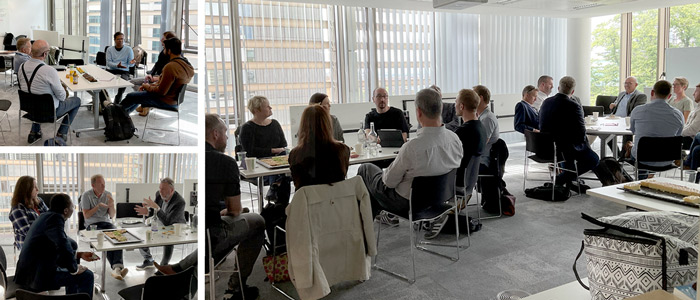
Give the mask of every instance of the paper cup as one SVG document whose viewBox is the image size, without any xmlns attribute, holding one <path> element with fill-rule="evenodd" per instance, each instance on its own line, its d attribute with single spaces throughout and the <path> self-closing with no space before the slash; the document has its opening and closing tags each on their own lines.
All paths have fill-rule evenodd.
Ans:
<svg viewBox="0 0 700 300">
<path fill-rule="evenodd" d="M 362 143 L 358 143 L 354 145 L 355 152 L 359 155 L 363 155 L 363 145 Z"/>
<path fill-rule="evenodd" d="M 101 230 L 100 232 L 98 232 L 96 236 L 97 236 L 97 243 L 98 247 L 102 247 L 104 242 L 104 234 Z"/>
<path fill-rule="evenodd" d="M 586 116 L 585 119 L 585 123 L 589 124 L 592 123 L 592 117 L 590 116 Z"/>
<path fill-rule="evenodd" d="M 629 129 L 631 122 L 631 117 L 626 117 L 625 120 L 626 125 Z"/>
<path fill-rule="evenodd" d="M 252 157 L 247 157 L 245 158 L 246 166 L 247 171 L 254 171 L 256 162 L 256 158 Z"/>
<path fill-rule="evenodd" d="M 594 113 L 593 111 L 593 118 L 596 119 L 599 117 L 599 112 L 595 111 Z"/>
<path fill-rule="evenodd" d="M 178 223 L 174 224 L 174 227 L 175 235 L 180 236 L 182 232 L 182 229 L 184 224 L 183 224 Z"/>
</svg>

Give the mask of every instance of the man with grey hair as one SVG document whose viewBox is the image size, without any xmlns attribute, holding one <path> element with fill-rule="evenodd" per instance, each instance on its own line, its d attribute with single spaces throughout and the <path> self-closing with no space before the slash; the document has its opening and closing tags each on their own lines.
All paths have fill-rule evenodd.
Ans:
<svg viewBox="0 0 700 300">
<path fill-rule="evenodd" d="M 553 78 L 547 75 L 543 75 L 538 78 L 537 85 L 537 90 L 538 90 L 536 99 L 532 106 L 538 111 L 541 107 L 544 101 L 550 94 L 553 87 Z"/>
<path fill-rule="evenodd" d="M 22 64 L 31 58 L 31 51 L 32 45 L 29 38 L 21 38 L 17 40 L 17 51 L 14 56 L 13 61 L 13 70 L 15 74 L 19 74 L 19 69 Z"/>
<path fill-rule="evenodd" d="M 361 165 L 358 171 L 368 189 L 371 199 L 373 216 L 377 216 L 381 210 L 386 210 L 393 214 L 404 215 L 408 212 L 409 206 L 408 200 L 412 182 L 414 177 L 441 175 L 459 167 L 463 155 L 462 144 L 457 135 L 453 132 L 444 128 L 441 119 L 442 99 L 437 91 L 430 89 L 423 89 L 416 94 L 416 117 L 422 128 L 418 133 L 417 137 L 405 143 L 401 148 L 396 158 L 388 167 L 384 173 L 375 165 L 366 163 Z M 427 208 L 420 203 L 413 203 L 413 209 L 417 211 Z"/>
<path fill-rule="evenodd" d="M 569 76 L 564 76 L 559 83 L 559 93 L 545 100 L 542 105 L 540 111 L 540 131 L 548 134 L 553 137 L 559 152 L 560 150 L 565 159 L 564 168 L 568 170 L 578 170 L 578 175 L 588 172 L 597 166 L 599 159 L 598 155 L 590 148 L 586 135 L 582 107 L 570 98 L 574 92 L 576 84 L 575 79 Z M 555 181 L 556 185 L 565 185 L 569 188 L 577 188 L 572 182 L 578 177 L 571 172 L 563 172 L 557 175 Z M 584 187 L 580 185 L 582 193 Z M 574 160 L 577 165 L 574 165 Z"/>
<path fill-rule="evenodd" d="M 160 223 L 165 226 L 170 226 L 176 223 L 186 223 L 184 212 L 186 204 L 185 200 L 179 193 L 175 191 L 174 181 L 167 177 L 160 180 L 159 190 L 155 195 L 155 201 L 150 198 L 144 198 L 142 207 L 138 205 L 133 209 L 140 215 L 147 216 L 151 216 L 155 215 Z M 144 262 L 136 267 L 137 271 L 153 267 L 153 257 L 150 252 L 148 247 L 138 249 L 144 258 Z M 173 252 L 173 245 L 163 246 L 163 257 L 160 264 L 166 266 L 169 262 Z"/>
<path fill-rule="evenodd" d="M 632 76 L 629 77 L 624 80 L 624 91 L 620 92 L 614 102 L 609 105 L 612 114 L 623 118 L 631 116 L 633 109 L 647 103 L 647 95 L 636 90 L 638 84 L 637 79 Z M 623 141 L 623 145 L 632 140 L 632 135 L 624 135 L 622 141 Z M 612 148 L 612 141 L 610 141 L 608 145 Z"/>
<path fill-rule="evenodd" d="M 31 55 L 33 57 L 21 65 L 18 74 L 18 83 L 22 91 L 35 95 L 50 94 L 53 99 L 53 107 L 58 117 L 68 112 L 68 116 L 64 118 L 61 126 L 55 136 L 65 140 L 68 134 L 69 127 L 77 114 L 81 102 L 78 97 L 71 97 L 67 98 L 67 93 L 61 82 L 56 69 L 45 65 L 44 61 L 50 49 L 48 43 L 43 40 L 36 40 L 32 46 Z M 41 127 L 39 123 L 33 123 L 31 129 L 27 142 L 31 144 L 41 139 L 42 135 L 41 131 Z"/>
</svg>

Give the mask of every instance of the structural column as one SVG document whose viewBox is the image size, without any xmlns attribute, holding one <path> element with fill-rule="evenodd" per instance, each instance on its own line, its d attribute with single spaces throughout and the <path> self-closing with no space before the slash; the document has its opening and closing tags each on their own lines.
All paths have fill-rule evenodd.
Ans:
<svg viewBox="0 0 700 300">
<path fill-rule="evenodd" d="M 583 105 L 589 105 L 590 94 L 591 66 L 591 23 L 590 18 L 569 18 L 567 25 L 567 75 L 573 76 L 576 80 L 575 95 L 581 99 Z"/>
</svg>

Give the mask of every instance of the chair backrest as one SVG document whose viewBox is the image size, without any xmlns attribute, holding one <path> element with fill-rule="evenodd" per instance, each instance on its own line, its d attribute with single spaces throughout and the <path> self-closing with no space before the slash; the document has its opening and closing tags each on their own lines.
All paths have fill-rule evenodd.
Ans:
<svg viewBox="0 0 700 300">
<path fill-rule="evenodd" d="M 604 107 L 602 106 L 582 106 L 584 114 L 584 116 L 594 115 L 593 114 L 593 112 L 598 112 L 601 117 L 604 113 Z"/>
<path fill-rule="evenodd" d="M 140 64 L 145 66 L 147 63 L 148 53 L 145 51 L 143 51 L 143 54 L 141 58 Z"/>
<path fill-rule="evenodd" d="M 185 84 L 181 86 L 178 91 L 178 105 L 180 105 L 184 101 L 186 89 L 187 88 L 187 84 Z"/>
<path fill-rule="evenodd" d="M 13 69 L 13 58 L 8 56 L 0 56 L 0 57 L 3 60 L 1 65 L 0 66 L 0 72 L 2 72 Z"/>
<path fill-rule="evenodd" d="M 599 95 L 596 97 L 596 101 L 595 106 L 601 106 L 604 108 L 604 112 L 605 114 L 609 114 L 611 113 L 610 104 L 614 102 L 616 98 L 616 96 L 611 96 Z"/>
<path fill-rule="evenodd" d="M 75 64 L 76 66 L 83 65 L 84 65 L 84 60 L 82 59 L 60 59 L 58 63 L 60 65 L 66 66 L 70 64 Z"/>
<path fill-rule="evenodd" d="M 40 122 L 45 122 L 52 121 L 56 118 L 52 95 L 46 94 L 37 95 L 28 93 L 18 89 L 18 91 L 20 102 L 20 111 L 24 111 L 30 114 L 33 121 Z"/>
<path fill-rule="evenodd" d="M 680 160 L 682 156 L 682 136 L 674 136 L 672 137 L 641 137 L 637 146 L 637 152 L 636 159 L 641 162 L 658 162 L 676 160 Z"/>
<path fill-rule="evenodd" d="M 84 293 L 67 295 L 45 295 L 39 294 L 21 289 L 16 290 L 16 299 L 19 300 L 90 300 L 90 296 Z"/>
<path fill-rule="evenodd" d="M 534 132 L 529 130 L 525 130 L 526 150 L 533 153 L 539 157 L 543 159 L 554 160 L 554 142 L 553 138 L 550 134 L 546 133 L 538 132 Z"/>
<path fill-rule="evenodd" d="M 139 203 L 135 203 L 131 202 L 129 203 L 117 203 L 116 206 L 116 217 L 118 218 L 131 217 L 140 217 L 134 209 L 136 205 L 139 205 Z"/>
<path fill-rule="evenodd" d="M 464 178 L 464 189 L 468 194 L 475 187 L 478 180 L 479 171 L 480 163 L 480 156 L 472 156 L 467 166 L 464 171 L 465 171 Z"/>
<path fill-rule="evenodd" d="M 194 265 L 179 273 L 171 275 L 156 276 L 152 276 L 147 279 L 144 285 L 142 299 L 182 299 L 190 294 L 190 283 L 196 269 L 195 269 Z"/>
<path fill-rule="evenodd" d="M 433 206 L 433 205 L 442 204 L 451 199 L 455 196 L 455 185 L 457 169 L 454 169 L 449 172 L 441 175 L 431 176 L 421 176 L 413 178 L 411 188 L 410 201 L 416 200 L 419 201 L 420 205 L 415 205 L 419 203 L 412 203 L 414 214 L 422 209 Z"/>
<path fill-rule="evenodd" d="M 106 53 L 104 52 L 97 52 L 95 59 L 95 64 L 101 66 L 106 66 Z"/>
</svg>

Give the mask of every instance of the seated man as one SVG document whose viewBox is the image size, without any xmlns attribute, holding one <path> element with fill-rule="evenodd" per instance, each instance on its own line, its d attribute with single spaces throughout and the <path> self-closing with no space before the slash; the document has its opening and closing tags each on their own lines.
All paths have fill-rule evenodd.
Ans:
<svg viewBox="0 0 700 300">
<path fill-rule="evenodd" d="M 198 251 L 196 250 L 185 257 L 179 262 L 175 264 L 169 265 L 162 265 L 154 262 L 155 268 L 160 272 L 165 275 L 172 275 L 183 271 L 190 267 L 197 267 L 197 256 Z"/>
<path fill-rule="evenodd" d="M 154 83 L 158 81 L 164 67 L 170 60 L 169 56 L 164 53 L 165 48 L 164 45 L 164 41 L 170 38 L 176 37 L 172 31 L 164 31 L 160 39 L 161 43 L 161 50 L 158 56 L 157 60 L 154 64 L 150 72 L 144 77 L 135 78 L 130 81 L 134 85 L 133 89 L 137 92 L 143 83 Z M 148 114 L 149 108 L 144 109 L 140 107 L 136 109 L 140 114 L 138 115 L 145 116 Z"/>
<path fill-rule="evenodd" d="M 494 113 L 490 111 L 489 107 L 490 105 L 490 91 L 484 85 L 477 85 L 472 89 L 479 95 L 480 101 L 477 111 L 478 118 L 485 130 L 487 142 L 483 149 L 481 157 L 480 169 L 479 174 L 489 174 L 489 168 L 491 160 L 490 153 L 493 144 L 495 144 L 499 139 L 499 127 L 497 119 Z"/>
<path fill-rule="evenodd" d="M 700 166 L 700 148 L 697 147 L 700 146 L 700 107 L 700 92 L 700 84 L 697 84 L 693 96 L 697 107 L 690 113 L 687 124 L 684 127 L 681 135 L 685 138 L 688 137 L 692 138 L 692 142 L 690 146 L 690 154 L 684 161 L 684 168 L 695 170 Z"/>
<path fill-rule="evenodd" d="M 102 175 L 98 174 L 91 177 L 91 189 L 83 193 L 79 204 L 83 212 L 86 227 L 92 225 L 96 225 L 98 229 L 116 229 L 111 220 L 116 214 L 114 201 L 110 192 L 105 190 L 105 181 Z M 119 280 L 123 280 L 123 278 L 128 273 L 128 269 L 124 268 L 123 263 L 123 250 L 107 251 L 107 257 L 112 269 L 111 276 Z"/>
<path fill-rule="evenodd" d="M 441 116 L 442 102 L 439 94 L 431 89 L 423 89 L 416 94 L 416 118 L 423 128 L 421 134 L 404 144 L 395 160 L 389 166 L 384 173 L 377 165 L 365 163 L 361 165 L 358 171 L 368 189 L 371 199 L 373 216 L 377 216 L 382 209 L 397 214 L 406 214 L 410 208 L 408 200 L 412 182 L 414 177 L 441 175 L 460 167 L 463 154 L 462 144 L 456 134 L 442 127 Z M 420 210 L 426 208 L 419 203 L 413 203 L 413 209 Z"/>
<path fill-rule="evenodd" d="M 455 107 L 457 115 L 462 117 L 464 122 L 455 132 L 461 141 L 463 148 L 463 155 L 457 175 L 457 186 L 464 187 L 464 170 L 473 156 L 481 156 L 484 148 L 487 142 L 486 135 L 486 131 L 481 122 L 478 118 L 476 113 L 480 100 L 478 94 L 472 90 L 468 89 L 461 89 L 458 94 L 455 103 Z"/>
<path fill-rule="evenodd" d="M 134 111 L 139 104 L 149 107 L 164 108 L 175 108 L 178 104 L 178 93 L 180 88 L 189 82 L 194 75 L 194 68 L 185 58 L 181 57 L 182 49 L 182 45 L 180 40 L 176 38 L 172 38 L 164 41 L 165 48 L 164 52 L 169 56 L 170 60 L 165 66 L 158 82 L 150 84 L 146 83 L 142 84 L 139 92 L 132 92 L 127 95 L 122 104 L 123 107 L 128 114 Z"/>
<path fill-rule="evenodd" d="M 21 38 L 17 40 L 17 51 L 15 54 L 13 61 L 13 70 L 15 74 L 19 74 L 19 69 L 22 64 L 31 58 L 31 53 L 32 45 L 29 38 Z"/>
<path fill-rule="evenodd" d="M 515 107 L 514 124 L 514 129 L 519 132 L 524 134 L 525 129 L 530 131 L 539 132 L 539 115 L 536 109 L 532 106 L 536 99 L 538 91 L 534 86 L 528 85 L 523 89 L 522 96 L 523 97 L 522 101 L 517 103 Z"/>
<path fill-rule="evenodd" d="M 38 292 L 58 289 L 65 285 L 66 294 L 86 293 L 92 300 L 94 281 L 94 276 L 92 272 L 78 263 L 80 258 L 86 261 L 94 261 L 100 258 L 90 252 L 76 252 L 77 243 L 66 235 L 64 229 L 66 220 L 73 214 L 74 206 L 68 195 L 58 194 L 53 197 L 50 202 L 50 211 L 41 214 L 28 231 L 17 265 L 14 281 L 22 288 Z"/>
<path fill-rule="evenodd" d="M 57 117 L 68 112 L 68 116 L 62 120 L 62 124 L 55 136 L 66 140 L 70 124 L 74 119 L 78 111 L 81 100 L 77 97 L 67 97 L 67 93 L 60 79 L 56 70 L 50 66 L 45 65 L 44 61 L 50 49 L 48 43 L 43 40 L 36 40 L 32 46 L 32 58 L 21 65 L 18 75 L 19 86 L 22 91 L 35 95 L 49 94 L 53 97 L 54 107 Z M 41 139 L 42 135 L 41 131 L 41 127 L 39 123 L 33 123 L 27 141 L 31 144 Z"/>
<path fill-rule="evenodd" d="M 625 117 L 631 116 L 632 111 L 637 107 L 647 103 L 647 95 L 636 90 L 638 83 L 636 78 L 632 76 L 625 79 L 624 86 L 625 90 L 618 95 L 614 102 L 610 104 L 611 113 L 616 116 L 624 118 Z M 622 139 L 623 145 L 632 141 L 632 135 L 624 135 Z M 607 144 L 612 150 L 612 140 Z"/>
<path fill-rule="evenodd" d="M 684 121 L 682 113 L 671 106 L 666 102 L 669 98 L 671 94 L 671 85 L 668 81 L 662 80 L 656 82 L 651 93 L 651 101 L 645 105 L 639 106 L 632 111 L 630 125 L 630 129 L 634 135 L 634 145 L 631 152 L 631 158 L 634 159 L 637 155 L 637 145 L 641 137 L 664 137 L 679 136 L 682 132 Z M 641 161 L 639 162 L 649 166 L 665 166 L 671 164 L 673 161 L 663 162 L 645 162 Z"/>
<path fill-rule="evenodd" d="M 394 129 L 401 130 L 403 136 L 404 142 L 407 140 L 408 130 L 409 132 L 408 124 L 402 111 L 389 105 L 389 95 L 385 88 L 379 87 L 374 90 L 372 99 L 375 104 L 376 108 L 367 113 L 365 117 L 364 126 L 365 131 L 368 135 L 371 129 L 370 123 L 374 123 L 374 128 L 377 132 L 382 129 Z"/>
<path fill-rule="evenodd" d="M 553 87 L 553 78 L 547 75 L 543 75 L 538 78 L 537 85 L 537 94 L 536 99 L 533 106 L 538 113 L 545 99 L 547 99 Z"/>
<path fill-rule="evenodd" d="M 124 44 L 124 34 L 120 32 L 116 32 L 114 35 L 114 39 L 115 45 L 107 48 L 105 55 L 106 57 L 106 70 L 111 73 L 119 76 L 125 80 L 129 80 L 130 77 L 129 68 L 134 66 L 135 62 L 133 49 L 131 47 Z M 122 98 L 122 96 L 126 88 L 119 88 L 117 94 L 114 99 L 115 103 L 119 104 Z"/>
<path fill-rule="evenodd" d="M 143 199 L 143 206 L 137 205 L 134 209 L 140 215 L 149 216 L 156 215 L 160 224 L 168 226 L 178 223 L 186 223 L 184 212 L 186 203 L 183 197 L 175 191 L 174 181 L 167 177 L 160 180 L 159 190 L 155 196 L 155 201 L 150 199 Z M 138 271 L 146 268 L 153 267 L 153 257 L 150 252 L 148 247 L 138 249 L 144 258 L 143 264 L 136 267 Z M 167 265 L 172 257 L 174 245 L 168 245 L 163 247 L 163 257 L 160 264 Z"/>
<path fill-rule="evenodd" d="M 256 299 L 259 293 L 257 288 L 246 284 L 247 279 L 251 272 L 261 250 L 265 236 L 265 221 L 260 215 L 253 213 L 243 213 L 240 198 L 240 180 L 237 161 L 224 153 L 227 142 L 227 127 L 217 114 L 205 114 L 205 131 L 206 149 L 205 163 L 206 197 L 205 202 L 206 222 L 205 226 L 211 237 L 212 252 L 215 260 L 219 261 L 237 245 L 239 246 L 237 251 L 240 274 L 243 282 L 239 282 L 238 274 L 232 273 L 228 282 L 228 288 L 223 299 L 241 299 L 241 289 L 245 294 L 245 299 Z M 188 257 L 183 264 L 194 263 L 197 259 Z M 225 202 L 226 208 L 221 211 L 220 204 L 221 199 Z"/>
<path fill-rule="evenodd" d="M 540 109 L 540 128 L 541 132 L 550 134 L 553 138 L 557 146 L 557 150 L 561 152 L 566 160 L 562 167 L 568 170 L 577 170 L 574 161 L 576 161 L 578 170 L 578 175 L 585 173 L 593 169 L 598 164 L 599 158 L 597 154 L 591 149 L 587 140 L 582 107 L 570 98 L 574 91 L 576 83 L 573 77 L 565 76 L 560 80 L 559 87 L 559 93 L 545 100 Z M 572 183 L 578 176 L 572 172 L 565 171 L 556 176 L 556 185 L 565 185 L 570 189 L 575 187 Z"/>
</svg>

